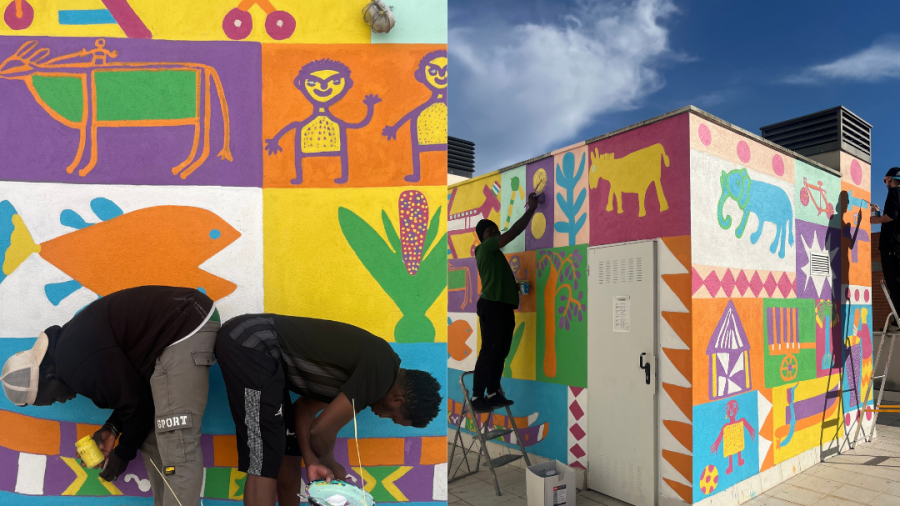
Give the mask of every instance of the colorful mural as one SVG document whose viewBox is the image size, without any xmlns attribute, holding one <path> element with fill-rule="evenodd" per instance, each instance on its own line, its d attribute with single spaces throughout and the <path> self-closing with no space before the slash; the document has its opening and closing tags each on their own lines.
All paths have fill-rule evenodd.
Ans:
<svg viewBox="0 0 900 506">
<path fill-rule="evenodd" d="M 659 312 L 658 389 L 658 492 L 670 504 L 692 504 L 716 495 L 744 500 L 756 494 L 759 473 L 801 457 L 809 460 L 817 447 L 825 456 L 843 451 L 861 419 L 868 430 L 873 420 L 861 404 L 872 383 L 870 224 L 865 210 L 870 198 L 870 166 L 842 153 L 840 173 L 783 151 L 707 115 L 688 111 L 585 143 L 560 148 L 544 158 L 524 165 L 525 194 L 542 187 L 546 197 L 524 235 L 524 253 L 518 241 L 506 256 L 518 280 L 524 278 L 525 255 L 533 255 L 536 275 L 533 292 L 522 296 L 503 386 L 526 427 L 538 426 L 555 402 L 520 410 L 518 403 L 536 389 L 554 385 L 567 387 L 568 441 L 551 448 L 555 429 L 551 419 L 547 438 L 527 448 L 533 453 L 585 468 L 591 462 L 587 442 L 598 435 L 588 434 L 587 381 L 591 371 L 585 360 L 591 317 L 586 311 L 589 268 L 584 264 L 590 247 L 656 238 Z M 464 199 L 456 214 L 459 243 L 448 249 L 453 312 L 473 311 L 481 284 L 466 277 L 465 266 L 476 242 L 470 230 L 481 217 L 502 220 L 515 210 L 521 166 L 451 186 L 448 198 Z M 451 358 L 450 367 L 472 370 Z"/>
<path fill-rule="evenodd" d="M 436 0 L 398 0 L 392 4 L 398 24 L 389 34 L 374 34 L 362 18 L 360 0 L 209 0 L 177 3 L 146 0 L 8 1 L 0 25 L 0 103 L 5 111 L 0 159 L 0 360 L 31 346 L 40 329 L 64 323 L 98 297 L 132 286 L 155 284 L 195 287 L 213 298 L 224 321 L 240 314 L 268 312 L 330 319 L 360 326 L 389 341 L 407 368 L 426 370 L 438 379 L 447 400 L 447 365 L 471 369 L 477 352 L 478 277 L 468 243 L 455 269 L 445 270 L 450 205 L 446 191 L 447 85 L 447 4 Z M 109 414 L 81 396 L 61 406 L 17 408 L 0 395 L 0 423 L 13 427 L 0 436 L 0 503 L 133 506 L 153 503 L 148 471 L 138 457 L 116 483 L 100 482 L 97 471 L 80 467 L 73 443 L 105 422 Z M 360 463 L 351 426 L 341 428 L 334 456 L 379 503 L 447 504 L 446 421 L 440 416 L 424 429 L 400 426 L 364 410 L 358 417 Z M 238 471 L 234 427 L 219 366 L 210 368 L 210 396 L 202 424 L 205 505 L 241 504 L 246 476 Z M 534 255 L 522 254 L 520 276 L 537 279 Z M 491 202 L 497 222 L 501 208 Z"/>
</svg>

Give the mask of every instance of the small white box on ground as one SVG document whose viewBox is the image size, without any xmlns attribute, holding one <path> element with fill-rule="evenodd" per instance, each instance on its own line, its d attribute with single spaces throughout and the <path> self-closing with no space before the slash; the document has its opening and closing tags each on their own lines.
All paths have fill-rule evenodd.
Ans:
<svg viewBox="0 0 900 506">
<path fill-rule="evenodd" d="M 575 473 L 573 469 L 557 461 L 553 461 L 526 467 L 527 506 L 575 506 L 577 493 L 575 486 Z"/>
</svg>

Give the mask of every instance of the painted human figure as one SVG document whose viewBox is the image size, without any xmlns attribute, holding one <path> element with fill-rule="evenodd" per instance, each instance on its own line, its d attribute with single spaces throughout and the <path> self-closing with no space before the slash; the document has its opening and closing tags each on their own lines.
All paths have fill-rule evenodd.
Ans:
<svg viewBox="0 0 900 506">
<path fill-rule="evenodd" d="M 295 177 L 292 184 L 301 184 L 303 180 L 302 164 L 305 157 L 339 156 L 341 161 L 341 176 L 333 181 L 339 184 L 348 182 L 348 167 L 347 130 L 363 128 L 368 125 L 374 115 L 374 105 L 382 101 L 379 96 L 371 94 L 366 95 L 362 102 L 368 107 L 365 118 L 357 123 L 348 123 L 334 116 L 329 108 L 342 99 L 353 86 L 349 68 L 343 63 L 327 59 L 323 59 L 308 63 L 302 67 L 294 81 L 294 85 L 301 91 L 314 108 L 312 115 L 302 121 L 290 123 L 279 131 L 273 138 L 266 140 L 266 149 L 271 156 L 283 150 L 279 145 L 280 139 L 291 130 L 295 130 Z"/>
<path fill-rule="evenodd" d="M 415 79 L 425 85 L 432 93 L 430 98 L 404 116 L 396 124 L 386 126 L 381 133 L 390 140 L 395 140 L 398 129 L 405 123 L 409 121 L 412 150 L 413 173 L 404 177 L 407 182 L 418 182 L 420 178 L 420 154 L 429 151 L 447 151 L 447 100 L 446 96 L 448 81 L 447 54 L 446 50 L 438 50 L 427 54 L 421 59 L 415 74 Z"/>
<path fill-rule="evenodd" d="M 738 463 L 738 467 L 743 466 L 744 462 L 740 452 L 744 450 L 744 427 L 750 434 L 751 440 L 755 438 L 756 432 L 746 419 L 735 420 L 739 408 L 737 400 L 730 400 L 726 405 L 726 415 L 729 420 L 722 428 L 717 438 L 711 447 L 711 453 L 716 455 L 719 445 L 724 441 L 723 452 L 723 456 L 729 458 L 729 464 L 725 475 L 733 473 L 733 457 L 737 453 Z"/>
</svg>

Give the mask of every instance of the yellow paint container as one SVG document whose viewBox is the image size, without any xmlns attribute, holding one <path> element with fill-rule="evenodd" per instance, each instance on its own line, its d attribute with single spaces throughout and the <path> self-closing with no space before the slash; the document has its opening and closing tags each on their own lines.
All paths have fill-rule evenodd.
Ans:
<svg viewBox="0 0 900 506">
<path fill-rule="evenodd" d="M 88 468 L 93 468 L 102 463 L 105 459 L 103 454 L 96 443 L 90 435 L 88 435 L 76 442 L 76 448 L 77 452 Z"/>
</svg>

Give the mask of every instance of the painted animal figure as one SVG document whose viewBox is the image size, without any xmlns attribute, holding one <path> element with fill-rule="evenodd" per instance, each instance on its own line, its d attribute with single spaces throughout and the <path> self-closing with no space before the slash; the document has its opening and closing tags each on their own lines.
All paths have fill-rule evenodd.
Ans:
<svg viewBox="0 0 900 506">
<path fill-rule="evenodd" d="M 639 217 L 644 217 L 646 213 L 645 206 L 645 196 L 650 184 L 654 182 L 661 212 L 668 210 L 668 204 L 663 191 L 661 180 L 662 175 L 660 161 L 669 167 L 670 162 L 663 145 L 658 143 L 636 151 L 617 159 L 613 153 L 600 154 L 598 148 L 591 154 L 592 162 L 589 177 L 590 188 L 596 188 L 600 177 L 610 183 L 610 189 L 606 211 L 611 212 L 613 208 L 613 198 L 617 203 L 617 214 L 623 214 L 622 199 L 622 193 L 638 194 L 639 202 Z"/>
<path fill-rule="evenodd" d="M 210 150 L 211 95 L 210 84 L 215 83 L 222 115 L 224 136 L 222 150 L 217 154 L 220 159 L 232 161 L 228 108 L 220 78 L 213 67 L 197 63 L 127 62 L 109 63 L 106 59 L 118 57 L 117 52 L 106 50 L 104 39 L 97 39 L 94 48 L 46 60 L 50 53 L 48 48 L 35 49 L 37 41 L 27 42 L 0 64 L 0 79 L 23 81 L 36 101 L 53 119 L 80 132 L 79 146 L 73 162 L 65 169 L 70 174 L 80 167 L 79 176 L 86 176 L 96 165 L 98 158 L 98 128 L 194 126 L 192 149 L 187 159 L 172 169 L 172 173 L 184 179 L 205 162 Z M 69 61 L 88 57 L 90 61 Z"/>
<path fill-rule="evenodd" d="M 414 75 L 415 79 L 427 87 L 432 94 L 430 98 L 404 116 L 395 124 L 384 127 L 382 134 L 389 140 L 396 139 L 397 130 L 408 121 L 410 126 L 413 162 L 413 173 L 404 177 L 406 182 L 418 182 L 420 178 L 420 153 L 431 151 L 447 151 L 447 107 L 448 63 L 446 50 L 438 50 L 427 54 L 422 58 Z"/>
<path fill-rule="evenodd" d="M 735 232 L 737 238 L 742 238 L 750 213 L 756 214 L 759 220 L 758 229 L 750 236 L 752 245 L 759 240 L 766 222 L 774 224 L 777 230 L 775 238 L 770 247 L 771 254 L 777 251 L 779 258 L 785 258 L 785 238 L 792 247 L 794 245 L 793 224 L 793 210 L 785 190 L 771 184 L 750 179 L 746 167 L 726 173 L 722 171 L 720 179 L 722 193 L 717 210 L 718 223 L 724 229 L 729 229 L 732 222 L 731 216 L 723 216 L 723 206 L 730 196 L 744 213 L 741 222 Z"/>
<path fill-rule="evenodd" d="M 350 69 L 343 63 L 327 59 L 309 62 L 302 67 L 294 81 L 295 88 L 299 89 L 313 107 L 313 113 L 304 120 L 292 122 L 284 127 L 271 138 L 265 140 L 268 155 L 278 154 L 282 149 L 279 144 L 281 138 L 291 130 L 295 130 L 295 176 L 291 184 L 301 184 L 303 180 L 303 160 L 307 157 L 339 157 L 341 164 L 341 176 L 335 179 L 334 183 L 343 184 L 348 181 L 348 163 L 347 130 L 363 128 L 368 125 L 374 114 L 374 106 L 382 101 L 377 95 L 368 94 L 364 97 L 363 102 L 367 109 L 366 115 L 363 120 L 357 123 L 350 123 L 338 118 L 330 111 L 330 107 L 337 103 L 349 92 L 353 85 Z"/>
</svg>

